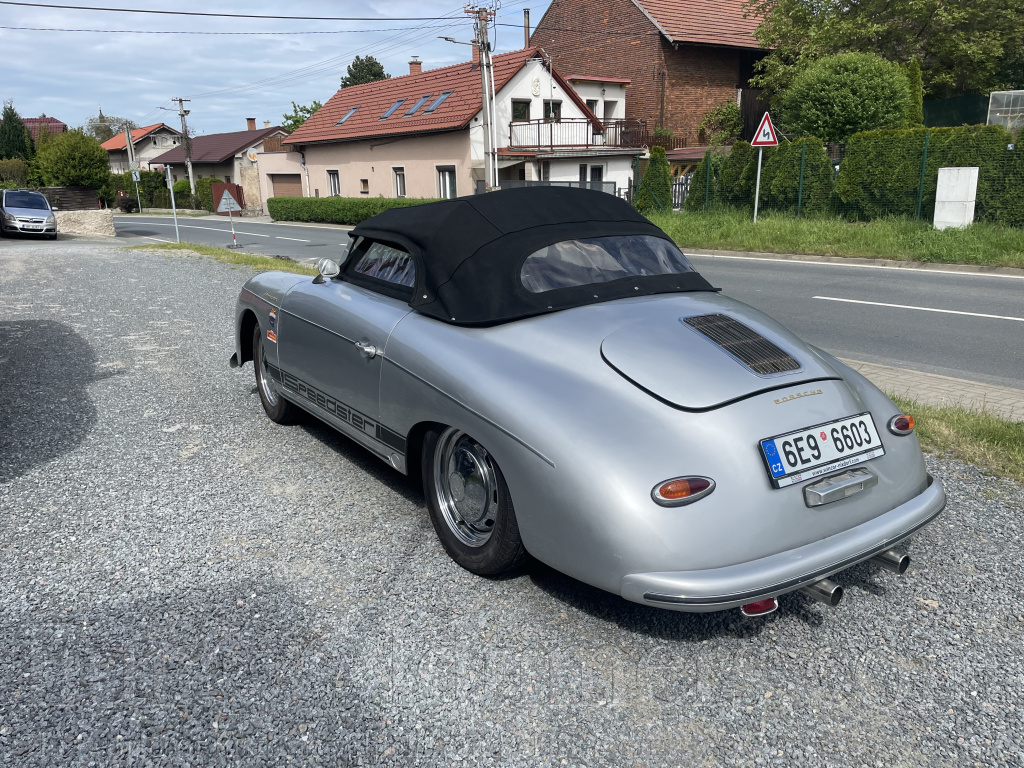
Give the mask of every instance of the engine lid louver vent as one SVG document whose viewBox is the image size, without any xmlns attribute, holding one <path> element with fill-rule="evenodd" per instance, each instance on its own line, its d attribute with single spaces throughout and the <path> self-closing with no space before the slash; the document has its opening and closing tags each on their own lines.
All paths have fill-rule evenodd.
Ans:
<svg viewBox="0 0 1024 768">
<path fill-rule="evenodd" d="M 744 365 L 759 375 L 771 375 L 799 370 L 801 366 L 796 359 L 752 329 L 732 317 L 721 314 L 712 314 L 679 319 L 681 321 L 719 346 Z"/>
</svg>

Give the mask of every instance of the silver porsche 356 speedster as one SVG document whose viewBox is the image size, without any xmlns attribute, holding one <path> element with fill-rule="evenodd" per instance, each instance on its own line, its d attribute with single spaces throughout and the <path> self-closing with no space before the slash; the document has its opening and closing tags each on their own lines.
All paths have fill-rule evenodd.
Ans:
<svg viewBox="0 0 1024 768">
<path fill-rule="evenodd" d="M 262 407 L 274 422 L 287 422 L 301 409 L 330 424 L 400 472 L 421 476 L 433 526 L 450 557 L 474 574 L 495 575 L 516 567 L 528 554 L 564 573 L 638 603 L 674 610 L 708 612 L 739 606 L 748 616 L 774 611 L 780 595 L 798 590 L 836 606 L 843 589 L 828 578 L 863 560 L 902 574 L 910 557 L 893 548 L 938 515 L 946 503 L 943 488 L 926 471 L 910 418 L 858 373 L 746 304 L 725 297 L 699 274 L 665 233 L 616 197 L 593 190 L 546 188 L 516 189 L 387 211 L 356 226 L 343 264 L 322 259 L 317 278 L 272 271 L 248 280 L 238 297 L 233 367 L 252 360 Z"/>
</svg>

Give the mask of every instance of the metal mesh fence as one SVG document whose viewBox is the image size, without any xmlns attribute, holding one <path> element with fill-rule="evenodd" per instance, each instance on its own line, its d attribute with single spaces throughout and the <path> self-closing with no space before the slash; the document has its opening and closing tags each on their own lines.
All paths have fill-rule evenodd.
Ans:
<svg viewBox="0 0 1024 768">
<path fill-rule="evenodd" d="M 829 146 L 816 139 L 785 141 L 778 147 L 763 150 L 758 207 L 760 211 L 785 213 L 797 216 L 836 216 L 860 222 L 892 217 L 931 221 L 934 214 L 940 168 L 978 168 L 974 220 L 1024 227 L 1024 151 L 1018 148 L 1013 134 L 1000 126 L 878 131 L 855 135 L 844 145 Z M 689 179 L 683 210 L 699 212 L 725 207 L 752 209 L 757 185 L 758 150 L 741 141 L 729 149 L 708 151 Z"/>
</svg>

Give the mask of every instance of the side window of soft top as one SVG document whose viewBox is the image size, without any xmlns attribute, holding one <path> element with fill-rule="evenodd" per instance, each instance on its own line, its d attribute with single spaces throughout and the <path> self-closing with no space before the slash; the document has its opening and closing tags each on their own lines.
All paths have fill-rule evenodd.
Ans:
<svg viewBox="0 0 1024 768">
<path fill-rule="evenodd" d="M 358 250 L 353 257 L 356 261 L 351 269 L 351 273 L 411 289 L 415 283 L 415 265 L 412 256 L 407 252 L 395 246 L 379 242 L 364 242 L 357 244 Z"/>
</svg>

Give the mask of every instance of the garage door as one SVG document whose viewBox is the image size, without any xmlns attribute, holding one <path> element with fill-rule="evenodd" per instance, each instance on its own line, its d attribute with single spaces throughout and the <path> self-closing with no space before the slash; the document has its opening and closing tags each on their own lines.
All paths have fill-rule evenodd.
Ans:
<svg viewBox="0 0 1024 768">
<path fill-rule="evenodd" d="M 273 196 L 277 197 L 290 196 L 303 197 L 303 192 L 300 174 L 271 174 L 271 178 L 273 189 Z"/>
</svg>

